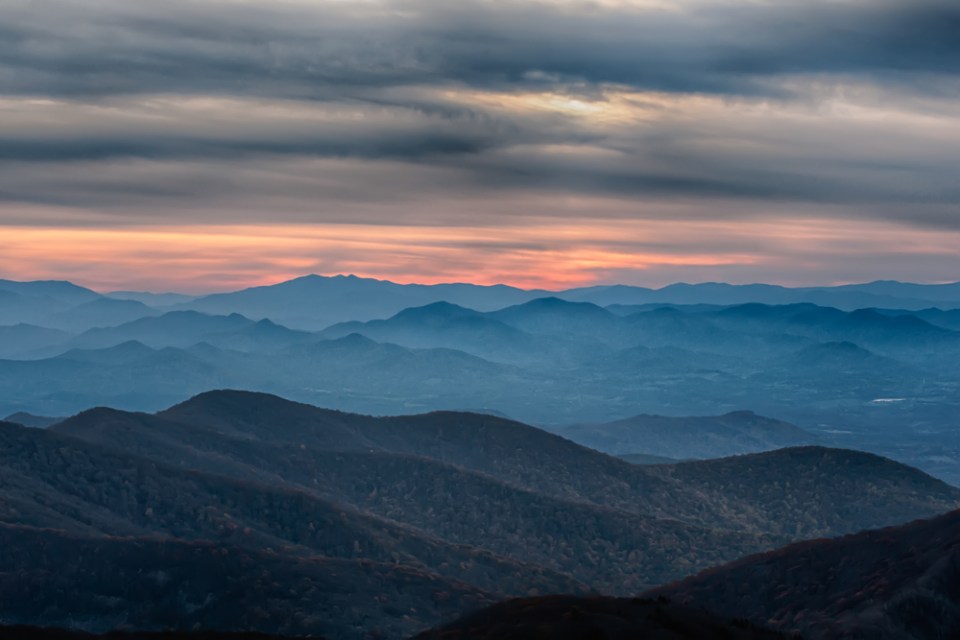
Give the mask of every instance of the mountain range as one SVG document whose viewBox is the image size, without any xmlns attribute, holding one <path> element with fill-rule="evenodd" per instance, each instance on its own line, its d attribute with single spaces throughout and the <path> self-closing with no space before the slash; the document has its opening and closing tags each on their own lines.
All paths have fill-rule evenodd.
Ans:
<svg viewBox="0 0 960 640">
<path fill-rule="evenodd" d="M 795 425 L 810 435 L 789 442 L 866 449 L 917 466 L 951 482 L 960 483 L 960 438 L 955 417 L 960 406 L 960 338 L 950 310 L 840 309 L 806 302 L 722 304 L 749 296 L 799 294 L 798 290 L 764 287 L 676 286 L 657 292 L 692 304 L 653 302 L 599 306 L 617 294 L 622 304 L 631 288 L 599 288 L 556 293 L 468 285 L 410 286 L 349 277 L 325 278 L 313 276 L 274 286 L 205 298 L 135 296 L 116 299 L 67 283 L 0 283 L 0 316 L 20 322 L 0 327 L 0 414 L 69 415 L 100 404 L 134 411 L 155 411 L 213 388 L 248 389 L 353 412 L 381 415 L 439 410 L 473 410 L 511 417 L 559 432 L 573 425 L 607 425 L 645 414 L 677 418 L 727 415 L 747 411 Z M 765 450 L 778 442 L 734 445 L 707 438 L 688 450 L 606 448 L 613 453 L 698 458 Z M 928 290 L 931 304 L 947 304 L 955 286 L 875 284 L 831 289 L 834 295 L 914 296 Z M 596 431 L 581 441 L 603 448 Z M 327 327 L 330 312 L 348 319 Z"/>
<path fill-rule="evenodd" d="M 227 633 L 255 631 L 280 637 L 369 638 L 653 637 L 669 639 L 805 637 L 809 640 L 944 640 L 960 627 L 960 490 L 943 481 L 960 482 L 960 285 L 914 285 L 890 282 L 815 289 L 707 284 L 648 289 L 618 286 L 552 292 L 469 285 L 405 285 L 353 277 L 306 277 L 273 286 L 208 296 L 122 292 L 104 295 L 66 282 L 0 282 L 0 416 L 0 553 L 0 626 L 0 636 L 64 637 L 65 631 L 104 633 L 112 630 Z"/>
<path fill-rule="evenodd" d="M 754 302 L 773 305 L 808 303 L 848 310 L 872 307 L 897 309 L 960 308 L 960 283 L 940 285 L 920 285 L 887 281 L 836 287 L 789 288 L 771 285 L 732 285 L 720 283 L 677 284 L 658 289 L 620 285 L 579 288 L 562 291 L 525 290 L 503 285 L 483 286 L 469 284 L 405 285 L 353 276 L 326 277 L 311 275 L 279 284 L 202 297 L 183 303 L 179 307 L 217 314 L 239 313 L 255 319 L 266 317 L 291 327 L 316 330 L 337 322 L 385 318 L 407 308 L 443 301 L 482 311 L 490 311 L 540 298 L 552 296 L 573 302 L 587 302 L 602 306 L 655 303 L 736 305 Z"/>
<path fill-rule="evenodd" d="M 839 535 L 931 516 L 960 507 L 960 491 L 913 469 L 872 454 L 806 446 L 718 460 L 648 467 L 633 465 L 536 428 L 494 416 L 446 412 L 381 418 L 320 409 L 265 394 L 217 390 L 153 414 L 94 408 L 44 429 L 0 424 L 0 475 L 5 491 L 0 507 L 0 579 L 18 583 L 0 604 L 0 622 L 105 631 L 116 627 L 188 629 L 200 619 L 209 630 L 245 630 L 342 638 L 410 635 L 504 598 L 555 593 L 629 595 L 688 576 L 699 570 L 804 538 Z M 244 584 L 242 595 L 229 585 Z"/>
<path fill-rule="evenodd" d="M 319 330 L 338 322 L 383 319 L 408 308 L 441 301 L 483 311 L 491 311 L 550 296 L 573 302 L 588 302 L 599 306 L 665 304 L 677 305 L 702 304 L 726 306 L 753 303 L 776 305 L 807 303 L 850 311 L 865 308 L 919 311 L 960 309 L 960 284 L 917 284 L 887 281 L 837 286 L 791 288 L 766 284 L 734 285 L 722 283 L 674 284 L 658 289 L 621 285 L 585 287 L 560 291 L 528 290 L 503 285 L 485 286 L 464 283 L 431 285 L 403 284 L 353 276 L 326 276 L 310 275 L 277 284 L 202 296 L 123 291 L 101 294 L 68 282 L 56 281 L 18 282 L 0 279 L 0 325 L 32 321 L 47 327 L 51 317 L 68 310 L 76 316 L 72 331 L 98 326 L 101 310 L 107 316 L 148 314 L 155 310 L 193 310 L 215 315 L 239 313 L 255 320 L 267 318 L 296 329 Z"/>
</svg>

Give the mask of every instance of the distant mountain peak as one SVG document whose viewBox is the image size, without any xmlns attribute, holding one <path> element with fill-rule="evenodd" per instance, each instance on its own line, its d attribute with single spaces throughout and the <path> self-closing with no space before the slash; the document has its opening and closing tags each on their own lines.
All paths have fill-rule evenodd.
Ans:
<svg viewBox="0 0 960 640">
<path fill-rule="evenodd" d="M 466 307 L 445 301 L 438 301 L 423 306 L 407 308 L 394 315 L 391 319 L 415 319 L 429 316 L 449 318 L 455 317 L 478 316 L 482 315 L 473 310 Z"/>
<path fill-rule="evenodd" d="M 520 306 L 533 307 L 543 307 L 552 308 L 552 307 L 597 306 L 590 303 L 569 301 L 556 296 L 543 296 L 530 301 Z"/>
<path fill-rule="evenodd" d="M 8 424 L 12 423 L 17 425 L 40 428 L 45 428 L 62 421 L 65 418 L 59 417 L 55 417 L 41 416 L 21 411 L 8 416 L 1 421 Z"/>
<path fill-rule="evenodd" d="M 263 410 L 274 411 L 292 409 L 321 414 L 342 414 L 338 411 L 326 409 L 284 398 L 270 393 L 238 389 L 217 389 L 198 394 L 176 405 L 157 414 L 161 416 L 165 414 L 176 414 L 188 409 L 203 407 L 214 407 L 218 410 L 237 411 L 245 415 L 255 410 Z"/>
<path fill-rule="evenodd" d="M 353 332 L 352 333 L 337 339 L 326 341 L 327 343 L 340 345 L 371 346 L 380 344 L 359 332 Z"/>
<path fill-rule="evenodd" d="M 276 395 L 264 392 L 235 389 L 214 389 L 196 395 L 176 406 L 181 406 L 191 403 L 198 403 L 210 401 L 215 401 L 219 402 L 223 401 L 234 402 L 263 401 L 293 404 L 301 404 L 287 400 Z"/>
<path fill-rule="evenodd" d="M 609 311 L 591 302 L 575 301 L 568 300 L 557 296 L 547 296 L 536 298 L 527 302 L 512 307 L 512 309 L 518 310 L 539 311 L 552 311 L 556 310 L 569 311 L 602 315 L 610 315 Z M 502 311 L 509 310 L 509 308 Z"/>
<path fill-rule="evenodd" d="M 137 412 L 128 412 L 104 406 L 99 406 L 88 409 L 62 421 L 56 427 L 64 433 L 69 434 L 71 429 L 86 427 L 88 425 L 108 425 L 118 421 L 127 424 L 132 416 L 145 416 L 149 415 Z"/>
<path fill-rule="evenodd" d="M 277 284 L 284 284 L 302 282 L 328 282 L 339 281 L 358 282 L 362 281 L 375 282 L 388 282 L 388 281 L 358 276 L 354 274 L 345 274 L 325 275 L 313 273 L 291 279 Z"/>
<path fill-rule="evenodd" d="M 157 352 L 156 350 L 140 341 L 135 339 L 131 339 L 112 346 L 101 348 L 78 348 L 70 350 L 57 357 L 63 358 L 80 357 L 85 357 L 95 355 L 105 356 L 132 355 L 149 355 Z"/>
</svg>

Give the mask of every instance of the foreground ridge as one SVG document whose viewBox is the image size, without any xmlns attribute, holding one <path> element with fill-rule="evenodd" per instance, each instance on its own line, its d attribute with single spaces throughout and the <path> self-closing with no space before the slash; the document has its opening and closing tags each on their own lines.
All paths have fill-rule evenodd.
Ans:
<svg viewBox="0 0 960 640">
<path fill-rule="evenodd" d="M 736 610 L 738 615 L 785 630 L 799 629 L 809 639 L 866 638 L 877 640 L 918 640 L 960 637 L 960 510 L 939 517 L 833 539 L 806 541 L 707 570 L 693 577 L 649 592 L 718 611 Z"/>
</svg>

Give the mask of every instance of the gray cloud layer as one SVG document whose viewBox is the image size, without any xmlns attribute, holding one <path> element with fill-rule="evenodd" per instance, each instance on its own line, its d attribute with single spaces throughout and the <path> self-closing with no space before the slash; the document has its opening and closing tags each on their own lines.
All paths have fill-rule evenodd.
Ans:
<svg viewBox="0 0 960 640">
<path fill-rule="evenodd" d="M 479 87 L 538 86 L 556 81 L 623 84 L 661 91 L 737 94 L 779 93 L 767 81 L 785 74 L 848 74 L 938 91 L 937 80 L 926 75 L 956 74 L 960 66 L 960 5 L 949 0 L 896 0 L 688 3 L 675 10 L 604 9 L 585 3 L 567 3 L 560 8 L 550 3 L 412 0 L 386 3 L 347 2 L 319 4 L 200 2 L 175 1 L 156 3 L 110 1 L 14 0 L 5 4 L 0 32 L 0 88 L 6 93 L 95 96 L 122 93 L 167 92 L 221 93 L 323 99 L 385 86 L 458 83 Z"/>
<path fill-rule="evenodd" d="M 438 210 L 459 198 L 488 202 L 486 216 L 517 216 L 512 193 L 556 193 L 631 200 L 700 199 L 700 217 L 757 215 L 752 205 L 716 207 L 713 200 L 767 203 L 765 215 L 777 215 L 777 203 L 812 203 L 835 215 L 959 229 L 957 167 L 960 162 L 960 118 L 952 109 L 960 98 L 960 4 L 947 0 L 831 0 L 771 2 L 688 2 L 657 10 L 576 3 L 429 1 L 303 3 L 214 1 L 10 0 L 0 8 L 0 96 L 0 200 L 117 212 L 148 219 L 225 221 L 269 208 L 271 219 L 456 224 L 456 212 Z M 495 102 L 538 92 L 601 107 L 595 116 Z M 0 221 L 22 222 L 23 213 L 4 207 Z M 627 110 L 619 120 L 603 120 L 607 105 Z M 390 211 L 370 202 L 424 205 Z M 637 91 L 668 94 L 645 105 Z M 863 117 L 833 109 L 837 104 L 870 112 Z M 653 215 L 640 205 L 615 215 Z M 551 215 L 583 215 L 595 212 L 554 210 Z"/>
</svg>

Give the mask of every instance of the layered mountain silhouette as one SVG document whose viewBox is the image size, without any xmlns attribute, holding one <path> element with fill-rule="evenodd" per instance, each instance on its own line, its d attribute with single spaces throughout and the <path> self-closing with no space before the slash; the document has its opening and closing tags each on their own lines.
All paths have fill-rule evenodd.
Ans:
<svg viewBox="0 0 960 640">
<path fill-rule="evenodd" d="M 92 301 L 103 296 L 91 290 L 66 281 L 54 281 L 56 280 L 22 282 L 0 279 L 0 291 L 22 296 L 28 298 L 44 299 L 58 302 L 63 305 L 76 305 Z"/>
<path fill-rule="evenodd" d="M 120 300 L 107 297 L 100 297 L 90 301 L 70 308 L 44 319 L 44 324 L 65 330 L 76 332 L 98 328 L 115 326 L 148 317 L 161 315 L 161 311 L 138 301 L 128 300 Z"/>
<path fill-rule="evenodd" d="M 336 323 L 355 320 L 363 321 L 388 317 L 408 308 L 439 302 L 446 302 L 485 311 L 498 309 L 548 294 L 542 291 L 529 291 L 501 285 L 487 287 L 469 284 L 407 285 L 353 276 L 322 277 L 314 274 L 270 286 L 256 287 L 235 292 L 206 296 L 184 304 L 179 307 L 214 314 L 239 313 L 255 319 L 269 318 L 294 328 L 318 330 Z"/>
<path fill-rule="evenodd" d="M 35 317 L 55 313 L 100 299 L 140 303 L 156 310 L 189 309 L 217 315 L 236 313 L 258 320 L 265 318 L 299 329 L 318 330 L 338 322 L 386 318 L 404 309 L 443 301 L 482 311 L 491 311 L 550 296 L 574 302 L 588 302 L 599 306 L 659 304 L 709 304 L 727 306 L 754 303 L 777 305 L 808 303 L 850 311 L 865 308 L 917 310 L 960 308 L 960 284 L 924 285 L 886 281 L 835 287 L 790 288 L 771 285 L 733 285 L 721 283 L 677 284 L 657 289 L 621 285 L 590 287 L 561 291 L 525 290 L 502 285 L 482 286 L 469 284 L 407 285 L 353 276 L 325 276 L 309 275 L 278 284 L 198 297 L 172 293 L 116 292 L 104 295 L 63 281 L 18 282 L 0 279 L 0 310 L 14 300 L 24 309 L 32 300 Z"/>
<path fill-rule="evenodd" d="M 22 323 L 43 324 L 45 319 L 74 307 L 96 300 L 102 296 L 94 291 L 63 281 L 47 281 L 19 282 L 0 279 L 0 325 L 12 325 Z"/>
<path fill-rule="evenodd" d="M 72 338 L 72 334 L 60 330 L 23 323 L 19 323 L 14 325 L 0 326 L 0 357 L 7 358 L 14 358 L 31 354 L 38 351 L 49 350 L 55 352 L 67 348 L 63 346 Z"/>
<path fill-rule="evenodd" d="M 308 276 L 275 285 L 204 296 L 94 291 L 63 281 L 0 282 L 0 417 L 0 531 L 0 626 L 0 637 L 68 638 L 112 631 L 222 634 L 251 631 L 285 637 L 368 638 L 743 638 L 803 637 L 809 640 L 944 640 L 960 632 L 960 490 L 918 468 L 960 484 L 960 284 L 919 285 L 889 281 L 819 288 L 683 283 L 657 289 L 616 285 L 554 292 L 472 284 L 406 285 L 351 276 Z"/>
<path fill-rule="evenodd" d="M 0 414 L 68 415 L 99 405 L 152 412 L 212 388 L 228 387 L 261 391 L 348 411 L 378 415 L 478 408 L 556 430 L 570 424 L 606 424 L 645 414 L 673 417 L 726 415 L 741 408 L 797 425 L 813 437 L 787 444 L 817 443 L 865 449 L 910 463 L 960 484 L 960 444 L 953 429 L 960 378 L 960 333 L 950 326 L 953 311 L 929 306 L 948 302 L 956 286 L 930 287 L 931 302 L 919 310 L 833 308 L 795 299 L 811 292 L 776 287 L 699 285 L 669 287 L 656 291 L 619 287 L 549 292 L 469 285 L 413 286 L 351 277 L 329 278 L 311 276 L 279 285 L 201 298 L 172 296 L 113 298 L 65 283 L 0 283 Z M 619 454 L 653 454 L 669 457 L 711 457 L 762 450 L 768 445 L 738 445 L 707 437 L 698 451 L 612 450 Z M 828 290 L 834 296 L 920 295 L 927 288 L 878 283 Z M 602 307 L 606 303 L 631 296 L 636 304 Z M 687 304 L 650 301 L 666 296 Z"/>
<path fill-rule="evenodd" d="M 352 276 L 326 277 L 311 275 L 275 285 L 204 297 L 185 303 L 181 307 L 216 314 L 237 312 L 252 318 L 269 318 L 296 328 L 319 329 L 337 322 L 386 318 L 404 309 L 443 301 L 482 311 L 490 311 L 550 296 L 574 302 L 587 302 L 602 306 L 614 304 L 629 305 L 654 303 L 731 305 L 751 303 L 780 304 L 809 303 L 849 310 L 873 307 L 897 309 L 960 308 L 960 284 L 944 285 L 913 285 L 905 283 L 881 282 L 841 287 L 788 288 L 770 285 L 732 285 L 720 283 L 678 284 L 656 290 L 631 286 L 591 287 L 555 292 L 536 290 L 529 291 L 501 285 L 490 287 L 467 284 L 407 285 Z"/>
<path fill-rule="evenodd" d="M 913 469 L 870 454 L 813 447 L 666 466 L 637 466 L 532 427 L 494 416 L 448 412 L 381 418 L 325 410 L 256 392 L 209 391 L 154 415 L 95 408 L 43 430 L 0 424 L 0 474 L 6 494 L 0 508 L 0 578 L 31 586 L 0 602 L 0 623 L 77 627 L 98 632 L 125 625 L 140 629 L 189 628 L 200 620 L 211 629 L 350 637 L 378 632 L 392 638 L 414 633 L 503 598 L 558 593 L 631 595 L 711 566 L 807 537 L 848 533 L 942 513 L 960 506 L 960 491 Z M 605 604 L 583 605 L 585 621 L 603 617 Z M 697 624 L 717 633 L 729 624 L 704 615 Z M 648 618 L 648 607 L 625 612 L 628 625 Z M 667 619 L 683 615 L 667 606 Z"/>
<path fill-rule="evenodd" d="M 893 316 L 913 316 L 924 320 L 933 325 L 952 330 L 960 330 L 960 308 L 941 309 L 933 307 L 928 309 L 911 311 L 896 309 L 877 309 L 877 313 Z"/>
</svg>

